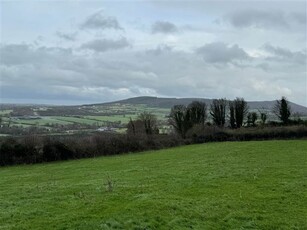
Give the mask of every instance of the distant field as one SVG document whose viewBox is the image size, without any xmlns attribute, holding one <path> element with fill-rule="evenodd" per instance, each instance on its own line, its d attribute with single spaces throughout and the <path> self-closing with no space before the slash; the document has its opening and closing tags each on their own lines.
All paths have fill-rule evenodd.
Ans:
<svg viewBox="0 0 307 230">
<path fill-rule="evenodd" d="M 114 105 L 110 106 L 94 106 L 87 108 L 89 113 L 93 111 L 97 111 L 94 113 L 106 113 L 110 115 L 80 115 L 76 116 L 71 112 L 73 114 L 68 114 L 64 116 L 59 116 L 55 115 L 51 116 L 43 116 L 35 115 L 42 119 L 28 119 L 25 117 L 20 117 L 9 119 L 9 114 L 14 110 L 0 110 L 0 116 L 4 116 L 2 119 L 4 124 L 8 124 L 11 119 L 11 125 L 26 127 L 35 126 L 46 127 L 52 125 L 68 125 L 72 124 L 91 125 L 106 126 L 110 122 L 120 122 L 120 124 L 126 124 L 132 119 L 136 119 L 139 114 L 145 111 L 150 112 L 156 115 L 158 120 L 166 121 L 166 117 L 169 113 L 171 109 L 159 108 L 154 108 L 148 107 L 144 105 Z M 32 109 L 39 113 L 40 110 L 45 111 L 47 109 Z"/>
<path fill-rule="evenodd" d="M 306 173 L 307 159 L 307 141 L 266 141 L 264 142 L 231 142 L 184 146 L 165 150 L 112 157 L 104 157 L 30 166 L 19 166 L 0 168 L 0 229 L 307 229 L 307 177 Z"/>
<path fill-rule="evenodd" d="M 105 126 L 109 122 L 120 122 L 120 124 L 127 124 L 130 120 L 131 119 L 136 119 L 138 115 L 112 115 L 108 116 L 85 116 L 81 117 L 67 116 L 52 116 L 41 117 L 41 119 L 21 119 L 23 118 L 16 119 L 12 119 L 11 122 L 12 125 L 22 126 L 26 127 L 31 126 L 46 126 L 56 124 L 60 125 L 79 124 L 91 125 L 96 124 L 101 126 Z M 8 122 L 8 118 L 3 118 L 4 122 Z M 163 120 L 161 119 L 164 119 L 159 117 L 158 119 Z"/>
<path fill-rule="evenodd" d="M 6 115 L 13 111 L 14 110 L 0 110 L 0 115 Z"/>
<path fill-rule="evenodd" d="M 88 116 L 84 117 L 86 118 L 93 121 L 104 122 L 119 122 L 119 121 L 124 124 L 127 124 L 130 120 L 131 119 L 129 118 L 134 119 L 138 116 L 136 115 L 112 115 L 108 116 Z"/>
</svg>

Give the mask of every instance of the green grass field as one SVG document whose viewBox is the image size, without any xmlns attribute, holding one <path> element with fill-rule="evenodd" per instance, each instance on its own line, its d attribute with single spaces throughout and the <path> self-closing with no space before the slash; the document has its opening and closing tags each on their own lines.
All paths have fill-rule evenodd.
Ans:
<svg viewBox="0 0 307 230">
<path fill-rule="evenodd" d="M 137 105 L 116 105 L 110 106 L 106 105 L 102 106 L 95 106 L 96 112 L 108 113 L 111 115 L 105 116 L 100 115 L 94 116 L 95 115 L 81 116 L 77 117 L 72 114 L 65 116 L 41 116 L 40 115 L 41 119 L 29 120 L 31 119 L 24 119 L 21 117 L 18 119 L 13 119 L 12 123 L 16 125 L 31 125 L 46 126 L 46 124 L 54 124 L 65 125 L 74 123 L 81 124 L 86 124 L 91 125 L 98 122 L 102 123 L 109 122 L 116 122 L 120 121 L 122 124 L 126 124 L 131 120 L 129 118 L 136 119 L 139 114 L 145 111 L 156 115 L 158 120 L 167 120 L 166 116 L 170 113 L 170 109 L 162 108 L 149 107 L 145 105 L 139 104 Z M 0 116 L 4 116 L 3 120 L 6 124 L 9 120 L 8 116 L 13 110 L 0 109 Z M 40 111 L 36 109 L 35 112 Z M 92 106 L 90 109 L 93 110 Z"/>
<path fill-rule="evenodd" d="M 100 122 L 119 122 L 119 121 L 124 124 L 126 124 L 130 121 L 130 117 L 132 119 L 136 119 L 137 115 L 126 115 L 128 116 L 120 115 L 111 115 L 109 116 L 87 116 L 84 118 L 91 120 L 93 122 L 97 121 Z"/>
<path fill-rule="evenodd" d="M 294 141 L 236 142 L 212 143 L 180 147 L 158 151 L 110 157 L 105 157 L 37 165 L 6 167 L 0 169 L 0 229 L 271 229 L 307 229 L 307 141 Z"/>
</svg>

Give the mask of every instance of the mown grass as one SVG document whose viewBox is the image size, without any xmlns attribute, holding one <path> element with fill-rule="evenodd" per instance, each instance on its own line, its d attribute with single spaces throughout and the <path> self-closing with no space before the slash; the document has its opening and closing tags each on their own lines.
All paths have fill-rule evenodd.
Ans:
<svg viewBox="0 0 307 230">
<path fill-rule="evenodd" d="M 295 141 L 236 142 L 214 143 L 179 147 L 165 150 L 111 157 L 105 157 L 31 166 L 19 166 L 0 168 L 0 229 L 307 229 L 307 201 L 307 171 L 307 141 Z"/>
</svg>

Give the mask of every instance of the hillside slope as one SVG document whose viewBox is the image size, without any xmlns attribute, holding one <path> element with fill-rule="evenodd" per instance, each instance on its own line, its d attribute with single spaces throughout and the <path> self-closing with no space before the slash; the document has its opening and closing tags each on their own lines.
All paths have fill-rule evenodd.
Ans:
<svg viewBox="0 0 307 230">
<path fill-rule="evenodd" d="M 131 98 L 123 100 L 113 102 L 103 103 L 103 105 L 116 104 L 132 104 L 136 105 L 139 104 L 144 104 L 150 107 L 169 108 L 179 104 L 187 105 L 193 101 L 202 101 L 209 105 L 212 101 L 212 99 L 196 98 L 170 98 L 148 97 L 134 97 L 136 98 Z M 276 102 L 277 101 L 250 101 L 249 100 L 248 105 L 250 109 L 261 109 L 263 108 L 271 110 L 272 109 Z M 291 110 L 295 113 L 307 114 L 307 108 L 303 106 L 290 102 Z"/>
<path fill-rule="evenodd" d="M 152 152 L 112 157 L 106 157 L 48 164 L 0 168 L 0 229 L 7 229 L 303 229 L 307 229 L 306 190 L 306 157 L 307 141 L 266 141 L 264 142 L 229 142 L 187 146 Z"/>
</svg>

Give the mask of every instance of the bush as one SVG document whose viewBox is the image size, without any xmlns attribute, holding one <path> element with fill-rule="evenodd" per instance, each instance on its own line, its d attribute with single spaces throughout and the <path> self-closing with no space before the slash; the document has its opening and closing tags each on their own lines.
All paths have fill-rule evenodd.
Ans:
<svg viewBox="0 0 307 230">
<path fill-rule="evenodd" d="M 16 140 L 12 138 L 10 138 L 6 140 L 1 144 L 0 151 L 0 164 L 1 166 L 6 165 L 10 165 L 14 163 L 14 156 L 16 152 L 16 150 L 15 148 L 17 144 Z"/>
<path fill-rule="evenodd" d="M 43 150 L 43 160 L 49 162 L 49 161 L 53 161 L 64 160 L 73 159 L 75 155 L 73 151 L 67 146 L 63 143 L 59 141 L 49 141 L 44 145 Z"/>
<path fill-rule="evenodd" d="M 97 134 L 90 136 L 71 136 L 43 137 L 32 136 L 16 138 L 4 138 L 0 139 L 0 165 L 27 164 L 73 159 L 119 154 L 149 150 L 167 148 L 187 144 L 210 142 L 229 141 L 241 141 L 258 140 L 279 139 L 300 138 L 307 137 L 307 125 L 291 126 L 281 126 L 271 127 L 267 126 L 232 129 L 221 128 L 213 125 L 209 126 L 195 125 L 189 131 L 185 140 L 176 134 L 148 135 L 134 136 L 119 134 Z"/>
</svg>

